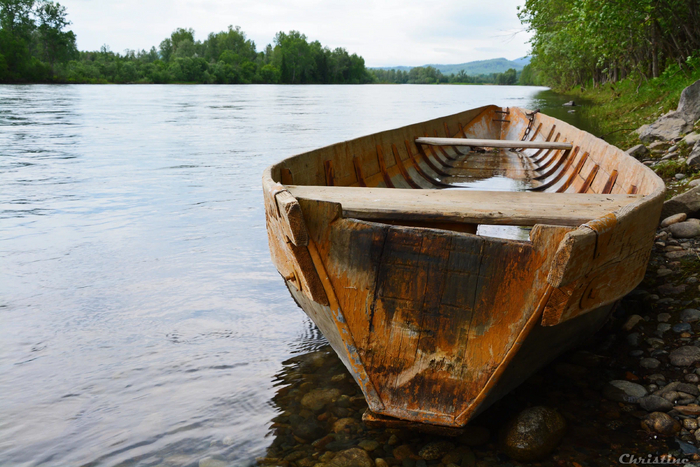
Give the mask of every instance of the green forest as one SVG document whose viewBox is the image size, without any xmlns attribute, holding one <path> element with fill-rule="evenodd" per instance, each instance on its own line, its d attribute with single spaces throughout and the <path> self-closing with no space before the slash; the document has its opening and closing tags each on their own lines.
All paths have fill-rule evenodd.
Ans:
<svg viewBox="0 0 700 467">
<path fill-rule="evenodd" d="M 209 34 L 205 41 L 194 40 L 194 30 L 178 28 L 157 47 L 152 47 L 148 50 L 127 50 L 122 54 L 113 52 L 105 45 L 99 51 L 85 52 L 77 50 L 75 33 L 67 29 L 69 25 L 66 8 L 52 1 L 18 0 L 0 0 L 0 82 L 121 83 L 208 83 L 231 84 L 266 83 L 300 84 L 311 83 L 338 84 L 357 84 L 374 82 L 375 78 L 365 67 L 364 59 L 341 48 L 331 50 L 317 41 L 309 42 L 306 36 L 296 31 L 280 32 L 274 37 L 274 43 L 259 52 L 254 44 L 239 27 L 230 27 L 225 31 Z"/>
<path fill-rule="evenodd" d="M 112 52 L 106 44 L 98 51 L 78 51 L 76 44 L 76 36 L 69 28 L 68 11 L 59 3 L 47 0 L 0 0 L 0 83 L 129 83 L 284 84 L 356 84 L 375 83 L 414 84 L 517 84 L 518 77 L 515 69 L 487 75 L 469 76 L 463 72 L 447 75 L 432 67 L 416 67 L 408 71 L 367 69 L 363 58 L 342 48 L 331 49 L 297 31 L 279 32 L 263 51 L 258 51 L 254 42 L 238 27 L 230 27 L 225 31 L 210 33 L 204 41 L 196 40 L 193 29 L 178 28 L 170 36 L 148 50 L 127 50 L 122 53 Z"/>
<path fill-rule="evenodd" d="M 531 40 L 532 52 L 532 63 L 523 70 L 521 80 L 524 84 L 544 84 L 559 89 L 569 89 L 575 86 L 597 86 L 604 83 L 615 83 L 630 77 L 643 82 L 678 73 L 689 73 L 700 65 L 700 0 L 620 0 L 610 1 L 588 0 L 527 0 L 519 12 L 520 19 L 534 34 Z"/>
</svg>

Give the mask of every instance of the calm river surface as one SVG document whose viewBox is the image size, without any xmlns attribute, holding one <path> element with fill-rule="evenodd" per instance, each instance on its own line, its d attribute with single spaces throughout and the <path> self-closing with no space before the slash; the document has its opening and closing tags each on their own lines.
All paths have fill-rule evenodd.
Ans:
<svg viewBox="0 0 700 467">
<path fill-rule="evenodd" d="M 488 104 L 555 109 L 570 120 L 578 115 L 561 113 L 562 99 L 540 88 L 479 86 L 0 86 L 0 465 L 157 465 L 165 459 L 184 465 L 221 453 L 245 466 L 267 450 L 271 420 L 280 410 L 273 402 L 285 360 L 321 348 L 326 343 L 292 299 L 269 259 L 260 182 L 263 168 L 284 157 L 331 143 Z"/>
</svg>

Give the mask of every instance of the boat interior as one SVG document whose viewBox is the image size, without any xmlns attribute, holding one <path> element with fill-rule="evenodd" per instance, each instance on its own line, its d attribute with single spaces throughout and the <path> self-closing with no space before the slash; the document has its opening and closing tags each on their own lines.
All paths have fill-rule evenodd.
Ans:
<svg viewBox="0 0 700 467">
<path fill-rule="evenodd" d="M 657 190 L 658 182 L 643 165 L 611 146 L 587 133 L 537 112 L 530 112 L 522 109 L 487 106 L 447 117 L 380 133 L 337 144 L 284 160 L 272 168 L 272 179 L 282 184 L 294 197 L 341 203 L 344 217 L 395 224 L 438 228 L 527 241 L 530 226 L 538 224 L 576 226 L 618 210 Z"/>
</svg>

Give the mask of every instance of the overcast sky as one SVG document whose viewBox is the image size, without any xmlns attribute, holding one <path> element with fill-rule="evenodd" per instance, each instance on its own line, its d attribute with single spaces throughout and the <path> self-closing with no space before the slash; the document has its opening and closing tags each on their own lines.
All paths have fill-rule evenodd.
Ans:
<svg viewBox="0 0 700 467">
<path fill-rule="evenodd" d="M 225 30 L 229 25 L 240 26 L 249 39 L 254 40 L 259 51 L 272 42 L 275 32 L 297 30 L 306 35 L 309 41 L 318 40 L 329 48 L 342 47 L 365 58 L 366 66 L 421 65 L 430 63 L 451 64 L 501 57 L 516 59 L 528 54 L 528 37 L 517 17 L 517 6 L 525 0 L 502 0 L 498 2 L 471 0 L 391 0 L 385 1 L 269 0 L 58 0 L 67 8 L 68 18 L 73 24 L 69 27 L 76 33 L 79 50 L 97 50 L 105 43 L 112 51 L 122 52 L 126 49 L 146 49 L 156 46 L 177 27 L 194 28 L 196 40 L 204 40 L 209 33 Z"/>
</svg>

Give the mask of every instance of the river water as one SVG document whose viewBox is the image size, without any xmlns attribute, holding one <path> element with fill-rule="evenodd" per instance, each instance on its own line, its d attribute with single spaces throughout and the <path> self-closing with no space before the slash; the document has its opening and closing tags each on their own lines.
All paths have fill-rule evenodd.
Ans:
<svg viewBox="0 0 700 467">
<path fill-rule="evenodd" d="M 280 410 L 273 401 L 283 382 L 277 377 L 289 358 L 320 349 L 326 342 L 290 297 L 268 256 L 260 179 L 263 169 L 281 158 L 327 144 L 488 104 L 540 108 L 584 128 L 588 125 L 562 109 L 563 99 L 541 88 L 497 86 L 80 86 L 0 86 L 0 466 L 68 465 L 196 465 L 199 459 L 223 453 L 240 465 L 248 465 L 270 445 L 270 422 Z"/>
</svg>

